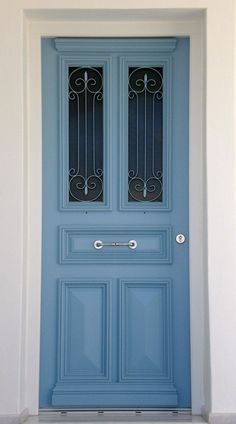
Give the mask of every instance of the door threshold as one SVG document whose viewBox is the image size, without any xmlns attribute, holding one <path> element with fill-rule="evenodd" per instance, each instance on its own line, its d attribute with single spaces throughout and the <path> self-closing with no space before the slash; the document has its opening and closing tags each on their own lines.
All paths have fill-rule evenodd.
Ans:
<svg viewBox="0 0 236 424">
<path fill-rule="evenodd" d="M 75 421 L 84 418 L 87 420 L 102 420 L 106 421 L 112 418 L 116 421 L 124 421 L 128 420 L 135 421 L 137 418 L 140 422 L 143 419 L 152 421 L 156 418 L 164 418 L 162 419 L 174 418 L 178 419 L 182 418 L 183 420 L 191 418 L 192 414 L 190 409 L 171 409 L 149 408 L 79 408 L 57 409 L 51 408 L 53 409 L 40 409 L 39 412 L 40 420 L 43 421 L 47 420 L 48 418 L 53 421 Z"/>
<path fill-rule="evenodd" d="M 116 408 L 106 407 L 76 408 L 55 408 L 43 408 L 39 409 L 39 415 L 52 414 L 60 414 L 64 415 L 68 414 L 87 413 L 110 413 L 108 412 L 115 413 L 145 413 L 166 414 L 176 414 L 191 415 L 192 413 L 191 408 L 145 408 L 133 407 L 129 408 L 125 407 Z"/>
<path fill-rule="evenodd" d="M 83 408 L 85 409 L 69 410 L 60 410 L 56 409 L 54 410 L 44 409 L 39 411 L 39 415 L 29 417 L 26 424 L 72 424 L 76 423 L 81 424 L 140 424 L 171 424 L 175 423 L 182 424 L 204 424 L 205 422 L 203 418 L 199 415 L 192 415 L 190 409 L 178 410 L 167 410 L 153 409 L 145 410 L 140 408 L 138 409 L 111 409 L 111 408 L 104 410 L 96 409 L 92 409 Z"/>
<path fill-rule="evenodd" d="M 193 416 L 190 409 L 171 409 L 149 408 L 78 408 L 72 408 L 68 409 L 62 408 L 53 408 L 49 409 L 39 409 L 39 416 L 27 424 L 38 424 L 42 423 L 47 424 L 55 423 L 53 424 L 67 423 L 94 424 L 98 423 L 113 424 L 127 424 L 131 423 L 136 424 L 143 423 L 141 424 L 156 423 L 160 424 L 175 423 L 181 424 L 192 423 L 198 424 L 206 422 L 199 416 Z"/>
</svg>

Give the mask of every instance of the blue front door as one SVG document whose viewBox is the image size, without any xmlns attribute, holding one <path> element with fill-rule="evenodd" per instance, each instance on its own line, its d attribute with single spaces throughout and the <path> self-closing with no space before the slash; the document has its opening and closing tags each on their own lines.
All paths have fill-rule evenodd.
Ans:
<svg viewBox="0 0 236 424">
<path fill-rule="evenodd" d="M 40 407 L 149 408 L 185 408 L 191 406 L 190 380 L 188 233 L 188 68 L 189 40 L 184 38 L 120 39 L 67 39 L 59 38 L 42 40 L 43 110 L 43 238 L 40 391 Z"/>
</svg>

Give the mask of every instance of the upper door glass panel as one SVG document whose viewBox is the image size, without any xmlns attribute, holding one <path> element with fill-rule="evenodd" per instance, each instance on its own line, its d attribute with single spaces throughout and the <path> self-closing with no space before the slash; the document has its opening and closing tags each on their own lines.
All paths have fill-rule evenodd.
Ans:
<svg viewBox="0 0 236 424">
<path fill-rule="evenodd" d="M 69 202 L 103 202 L 104 195 L 103 184 L 103 80 L 103 67 L 69 67 L 68 72 L 68 91 L 69 115 Z"/>
<path fill-rule="evenodd" d="M 162 202 L 163 192 L 163 71 L 162 67 L 129 67 L 128 90 L 128 202 Z"/>
</svg>

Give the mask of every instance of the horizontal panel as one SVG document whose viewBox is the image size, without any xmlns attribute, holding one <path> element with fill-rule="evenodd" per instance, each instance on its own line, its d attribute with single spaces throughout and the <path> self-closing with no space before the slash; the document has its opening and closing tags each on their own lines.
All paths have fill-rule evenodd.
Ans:
<svg viewBox="0 0 236 424">
<path fill-rule="evenodd" d="M 164 264 L 171 263 L 171 227 L 167 226 L 149 227 L 142 229 L 139 227 L 99 227 L 101 228 L 89 226 L 90 227 L 63 226 L 59 227 L 60 247 L 60 252 L 59 263 L 64 264 L 93 263 L 153 263 Z M 137 246 L 134 250 L 126 246 L 105 246 L 100 249 L 95 249 L 94 244 L 96 240 L 102 241 L 103 243 L 126 242 L 133 240 L 137 240 Z"/>
<path fill-rule="evenodd" d="M 178 397 L 176 389 L 173 384 L 144 384 L 140 385 L 134 384 L 111 383 L 107 384 L 95 384 L 88 386 L 80 384 L 64 384 L 58 383 L 53 390 L 52 399 L 52 405 L 57 406 L 65 405 L 69 406 L 92 407 L 117 407 L 142 407 L 176 407 L 178 404 Z"/>
<path fill-rule="evenodd" d="M 172 336 L 171 332 L 171 284 L 169 280 L 152 280 L 148 279 L 138 280 L 133 279 L 131 280 L 120 280 L 120 358 L 121 362 L 120 367 L 120 381 L 127 381 L 131 380 L 140 381 L 153 381 L 171 379 L 171 340 Z"/>
<path fill-rule="evenodd" d="M 108 380 L 109 376 L 109 354 L 110 350 L 109 327 L 110 281 L 80 280 L 73 280 L 63 281 L 60 281 L 60 302 L 59 307 L 60 311 L 59 328 L 60 352 L 58 376 L 59 374 L 61 380 L 91 381 L 102 380 Z"/>
<path fill-rule="evenodd" d="M 99 38 L 95 39 L 63 38 L 55 38 L 55 46 L 57 50 L 61 52 L 65 51 L 76 52 L 80 53 L 83 52 L 87 52 L 89 49 L 93 51 L 100 52 L 98 51 L 107 52 L 114 51 L 122 52 L 129 51 L 129 53 L 152 52 L 172 52 L 175 50 L 177 42 L 176 38 L 172 37 L 168 38 L 140 38 L 142 39 L 137 38 L 133 39 L 129 42 L 129 40 L 125 39 L 117 39 Z"/>
</svg>

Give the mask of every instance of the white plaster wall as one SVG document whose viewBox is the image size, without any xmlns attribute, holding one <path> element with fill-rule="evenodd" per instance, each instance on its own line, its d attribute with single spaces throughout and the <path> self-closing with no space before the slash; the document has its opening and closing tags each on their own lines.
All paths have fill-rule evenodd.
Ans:
<svg viewBox="0 0 236 424">
<path fill-rule="evenodd" d="M 206 331 L 205 356 L 205 404 L 213 412 L 236 413 L 236 323 L 235 302 L 236 298 L 235 239 L 235 192 L 236 173 L 234 108 L 235 104 L 234 94 L 236 78 L 234 66 L 235 46 L 235 29 L 236 19 L 233 0 L 145 0 L 121 0 L 112 2 L 107 0 L 12 0 L 1 4 L 0 25 L 1 38 L 0 49 L 1 55 L 0 78 L 0 115 L 1 123 L 0 154 L 1 160 L 0 173 L 1 181 L 0 192 L 1 206 L 0 211 L 1 233 L 0 256 L 0 277 L 0 414 L 12 414 L 19 413 L 28 406 L 30 389 L 27 387 L 29 355 L 37 355 L 36 351 L 25 349 L 28 334 L 28 327 L 31 311 L 27 306 L 26 292 L 33 291 L 34 281 L 28 277 L 27 242 L 33 233 L 26 234 L 27 220 L 40 219 L 40 211 L 36 211 L 36 217 L 25 216 L 28 185 L 23 159 L 27 155 L 23 137 L 27 132 L 25 121 L 26 104 L 23 96 L 24 86 L 28 84 L 24 66 L 23 31 L 24 25 L 23 12 L 27 9 L 132 9 L 157 9 L 206 8 L 207 65 L 206 70 L 206 116 L 207 206 L 205 218 L 208 225 L 205 255 L 208 259 L 205 297 L 207 311 L 209 305 L 209 339 Z M 63 13 L 57 13 L 57 19 L 62 21 Z M 40 181 L 36 189 L 41 190 Z M 30 369 L 31 374 L 38 370 Z M 28 143 L 35 143 L 30 138 Z M 32 13 L 28 19 L 34 18 Z M 51 12 L 51 20 L 55 16 Z M 41 20 L 46 17 L 42 13 Z M 34 154 L 41 154 L 35 150 Z"/>
<path fill-rule="evenodd" d="M 236 325 L 235 302 L 236 298 L 235 237 L 235 145 L 234 122 L 235 117 L 234 104 L 234 86 L 235 82 L 234 63 L 235 48 L 234 37 L 234 15 L 233 2 L 228 1 L 224 2 L 211 2 L 207 16 L 207 77 L 206 81 L 207 91 L 206 113 L 207 117 L 206 126 L 207 187 L 208 201 L 207 213 L 208 227 L 208 288 L 209 304 L 210 338 L 211 386 L 212 412 L 236 412 L 236 381 L 235 377 L 236 365 Z"/>
<path fill-rule="evenodd" d="M 0 156 L 1 160 L 0 173 L 1 184 L 0 189 L 0 199 L 1 203 L 0 212 L 1 232 L 0 241 L 0 304 L 0 401 L 0 413 L 5 414 L 19 412 L 19 389 L 20 375 L 19 371 L 20 355 L 21 311 L 21 304 L 23 273 L 23 257 L 22 253 L 23 241 L 22 209 L 23 203 L 23 183 L 22 176 L 23 158 L 22 154 L 23 144 L 22 71 L 22 20 L 16 3 L 2 4 L 0 18 L 1 36 L 0 55 L 1 59 L 0 72 Z"/>
</svg>

